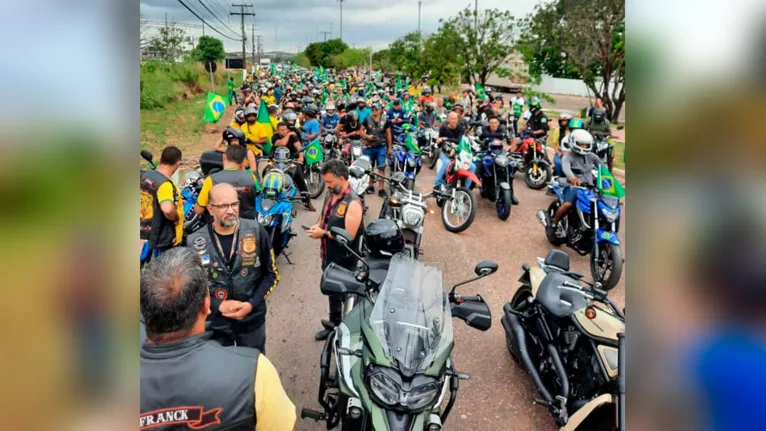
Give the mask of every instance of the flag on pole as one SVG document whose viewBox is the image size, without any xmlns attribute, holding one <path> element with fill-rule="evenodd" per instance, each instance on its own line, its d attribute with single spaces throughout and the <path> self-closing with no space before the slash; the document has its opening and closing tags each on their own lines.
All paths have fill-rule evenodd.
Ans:
<svg viewBox="0 0 766 431">
<path fill-rule="evenodd" d="M 207 97 L 207 101 L 205 105 L 205 109 L 203 115 L 203 121 L 211 123 L 215 123 L 219 121 L 223 115 L 225 109 L 228 104 L 223 97 L 211 92 L 209 92 Z"/>
<path fill-rule="evenodd" d="M 485 100 L 487 97 L 485 90 L 482 85 L 481 85 L 477 83 L 475 86 L 477 97 L 480 100 Z"/>
<path fill-rule="evenodd" d="M 269 155 L 272 149 L 272 143 L 271 139 L 274 133 L 274 129 L 270 119 L 266 102 L 262 100 L 260 104 L 256 124 L 257 136 L 266 137 L 267 141 L 263 146 L 263 150 L 264 154 Z"/>
<path fill-rule="evenodd" d="M 305 158 L 307 166 L 311 166 L 322 161 L 323 159 L 323 154 L 320 141 L 316 139 L 305 148 Z"/>
<path fill-rule="evenodd" d="M 598 174 L 597 187 L 601 190 L 604 195 L 611 196 L 618 198 L 621 198 L 625 196 L 625 191 L 622 185 L 615 179 L 606 166 L 602 165 L 599 168 Z"/>
<path fill-rule="evenodd" d="M 270 68 L 270 72 L 272 76 L 274 76 L 276 75 L 276 71 L 275 64 L 273 63 L 271 63 Z"/>
</svg>

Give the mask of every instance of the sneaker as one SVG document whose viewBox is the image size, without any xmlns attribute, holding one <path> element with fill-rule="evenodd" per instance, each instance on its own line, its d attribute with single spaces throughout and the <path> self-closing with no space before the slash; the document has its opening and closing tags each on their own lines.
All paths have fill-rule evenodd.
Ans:
<svg viewBox="0 0 766 431">
<path fill-rule="evenodd" d="M 310 201 L 306 203 L 304 203 L 304 209 L 309 212 L 315 212 L 316 210 L 316 209 Z"/>
<path fill-rule="evenodd" d="M 335 328 L 335 323 L 334 325 L 331 321 L 323 319 L 321 322 L 322 326 L 326 329 L 331 330 Z"/>
<path fill-rule="evenodd" d="M 566 233 L 563 226 L 560 223 L 556 225 L 556 230 L 555 232 L 557 237 L 562 239 L 566 237 Z"/>
<path fill-rule="evenodd" d="M 512 195 L 511 200 L 512 205 L 519 205 L 519 202 L 515 195 Z"/>
<path fill-rule="evenodd" d="M 318 341 L 322 341 L 326 340 L 332 331 L 333 330 L 327 329 L 325 328 L 315 334 L 315 340 Z"/>
<path fill-rule="evenodd" d="M 366 190 L 366 194 L 373 194 L 374 192 L 374 186 L 369 186 Z"/>
<path fill-rule="evenodd" d="M 386 198 L 387 196 L 386 191 L 382 189 L 378 191 L 378 196 L 383 197 L 381 198 Z"/>
</svg>

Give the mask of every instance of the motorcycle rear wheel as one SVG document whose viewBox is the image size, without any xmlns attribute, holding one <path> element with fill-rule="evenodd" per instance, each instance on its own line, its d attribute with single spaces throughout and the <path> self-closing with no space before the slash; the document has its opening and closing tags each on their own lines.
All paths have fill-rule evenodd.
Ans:
<svg viewBox="0 0 766 431">
<path fill-rule="evenodd" d="M 307 169 L 308 173 L 305 179 L 310 199 L 315 199 L 321 195 L 324 191 L 325 187 L 325 181 L 319 169 L 318 165 L 313 165 Z"/>
<path fill-rule="evenodd" d="M 440 151 L 437 147 L 437 149 L 433 150 L 432 155 L 428 157 L 428 165 L 429 169 L 433 170 L 435 167 L 440 156 Z"/>
<path fill-rule="evenodd" d="M 601 259 L 600 265 L 596 264 L 597 257 L 591 254 L 591 272 L 594 280 L 602 283 L 602 289 L 608 291 L 615 287 L 619 281 L 621 277 L 623 262 L 622 252 L 620 246 L 610 243 L 603 242 L 599 244 L 599 251 Z"/>
<path fill-rule="evenodd" d="M 518 311 L 523 303 L 533 296 L 530 288 L 526 286 L 520 286 L 512 298 L 510 303 L 512 308 Z M 520 363 L 520 353 L 517 344 L 513 335 L 506 333 L 506 344 L 508 350 L 515 362 Z M 528 347 L 531 343 L 527 343 Z"/>
<path fill-rule="evenodd" d="M 554 216 L 560 205 L 558 200 L 554 200 L 549 206 L 547 212 L 549 214 L 551 222 L 549 225 L 544 228 L 545 230 L 546 237 L 551 244 L 555 246 L 559 246 L 564 243 L 565 240 L 563 238 L 559 238 L 556 234 L 556 227 L 552 225 L 552 221 Z"/>
</svg>

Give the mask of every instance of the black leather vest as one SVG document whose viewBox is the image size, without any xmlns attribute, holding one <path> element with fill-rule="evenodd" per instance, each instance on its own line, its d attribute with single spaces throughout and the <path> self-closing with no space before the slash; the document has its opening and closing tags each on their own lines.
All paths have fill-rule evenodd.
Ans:
<svg viewBox="0 0 766 431">
<path fill-rule="evenodd" d="M 232 185 L 237 191 L 240 203 L 240 209 L 239 213 L 241 218 L 246 218 L 254 221 L 256 217 L 255 204 L 255 200 L 257 193 L 255 186 L 254 180 L 252 175 L 245 171 L 236 169 L 238 170 L 223 170 L 211 175 L 211 180 L 214 185 L 221 183 L 227 183 Z"/>
<path fill-rule="evenodd" d="M 375 138 L 375 142 L 370 142 L 368 141 L 367 145 L 371 147 L 377 147 L 387 145 L 386 122 L 386 117 L 382 113 L 379 122 L 375 120 L 372 115 L 368 116 L 365 121 L 367 129 L 367 133 Z"/>
<path fill-rule="evenodd" d="M 266 233 L 257 221 L 241 219 L 237 237 L 233 242 L 234 254 L 231 267 L 227 266 L 228 256 L 222 257 L 218 249 L 216 240 L 210 236 L 211 226 L 207 225 L 189 236 L 187 242 L 202 258 L 203 264 L 208 272 L 210 287 L 211 307 L 214 311 L 207 317 L 211 324 L 210 329 L 228 333 L 231 329 L 231 320 L 222 316 L 217 310 L 223 300 L 231 299 L 244 302 L 249 302 L 253 295 L 262 276 L 262 266 L 270 262 L 260 262 L 258 246 L 258 237 Z M 241 323 L 259 325 L 265 321 L 266 307 L 266 302 L 262 301 Z"/>
<path fill-rule="evenodd" d="M 171 180 L 161 173 L 154 170 L 146 170 L 140 178 L 140 238 L 149 241 L 150 245 L 153 249 L 172 247 L 176 236 L 175 228 L 175 224 L 165 217 L 160 207 L 157 196 L 157 191 L 162 184 Z M 179 190 L 173 185 L 173 198 L 176 205 L 181 205 Z"/>
<path fill-rule="evenodd" d="M 330 198 L 332 195 L 328 193 L 323 207 L 322 222 L 323 229 L 330 231 L 331 227 L 338 227 L 346 229 L 345 218 L 348 206 L 355 200 L 362 202 L 349 185 L 346 195 L 328 208 Z M 345 268 L 356 268 L 357 259 L 347 251 L 344 247 L 329 239 L 323 237 L 322 242 L 322 266 L 323 268 L 333 262 Z M 359 250 L 359 246 L 362 233 L 362 223 L 361 221 L 356 236 L 350 245 L 352 250 Z M 332 211 L 326 216 L 327 209 Z"/>
<path fill-rule="evenodd" d="M 256 422 L 255 399 L 254 387 L 259 351 L 253 348 L 241 347 L 224 347 L 210 339 L 210 333 L 204 333 L 178 342 L 158 345 L 146 343 L 140 349 L 140 429 L 179 430 L 200 429 L 211 430 L 254 430 Z"/>
</svg>

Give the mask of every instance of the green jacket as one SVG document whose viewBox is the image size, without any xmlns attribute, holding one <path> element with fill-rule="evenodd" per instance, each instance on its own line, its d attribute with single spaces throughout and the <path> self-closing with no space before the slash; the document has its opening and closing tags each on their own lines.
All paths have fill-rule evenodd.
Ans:
<svg viewBox="0 0 766 431">
<path fill-rule="evenodd" d="M 609 121 L 605 119 L 602 123 L 595 123 L 591 117 L 587 122 L 585 126 L 585 130 L 592 134 L 602 136 L 611 134 L 611 125 Z"/>
</svg>

